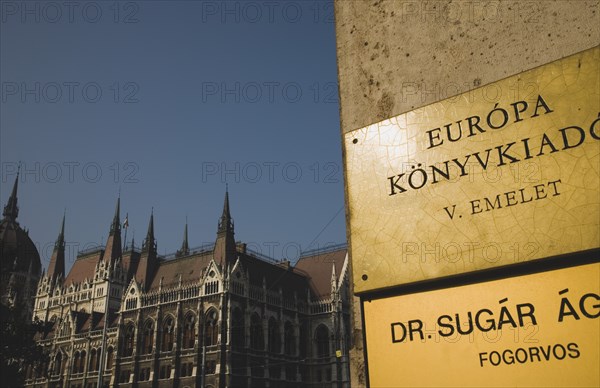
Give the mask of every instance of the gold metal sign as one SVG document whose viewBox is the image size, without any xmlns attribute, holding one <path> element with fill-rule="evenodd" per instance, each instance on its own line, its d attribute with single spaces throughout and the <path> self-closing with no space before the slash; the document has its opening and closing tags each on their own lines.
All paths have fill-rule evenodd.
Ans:
<svg viewBox="0 0 600 388">
<path fill-rule="evenodd" d="M 369 381 L 372 388 L 393 387 L 441 386 L 469 387 L 553 387 L 600 386 L 600 263 L 441 290 L 375 300 L 363 303 Z"/>
<path fill-rule="evenodd" d="M 600 49 L 597 47 L 414 111 L 344 134 L 344 141 L 349 225 L 355 293 L 360 293 L 423 280 L 507 265 L 600 247 Z"/>
</svg>

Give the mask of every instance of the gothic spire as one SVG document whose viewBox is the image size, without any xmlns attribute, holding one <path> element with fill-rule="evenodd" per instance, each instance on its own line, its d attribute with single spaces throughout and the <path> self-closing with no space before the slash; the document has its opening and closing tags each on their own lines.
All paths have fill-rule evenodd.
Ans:
<svg viewBox="0 0 600 388">
<path fill-rule="evenodd" d="M 153 212 L 153 208 L 151 211 L 151 216 L 149 222 L 147 234 L 146 239 L 153 241 L 154 239 L 154 227 Z"/>
<path fill-rule="evenodd" d="M 15 221 L 18 215 L 17 197 L 18 183 L 20 172 L 20 164 L 19 164 L 17 173 L 12 191 L 12 192 L 5 207 L 4 206 L 3 216 L 13 221 Z"/>
<path fill-rule="evenodd" d="M 154 225 L 153 208 L 152 210 L 148 227 L 147 235 L 142 244 L 141 254 L 134 278 L 143 285 L 142 286 L 145 290 L 149 286 L 153 276 L 157 269 L 159 264 L 157 256 L 157 247 L 154 234 Z"/>
<path fill-rule="evenodd" d="M 177 251 L 176 255 L 179 256 L 185 256 L 189 254 L 188 233 L 188 231 L 187 216 L 184 231 L 184 235 L 182 244 L 181 249 Z"/>
<path fill-rule="evenodd" d="M 337 278 L 335 264 L 334 262 L 332 265 L 331 287 L 332 291 L 333 292 L 337 290 Z"/>
<path fill-rule="evenodd" d="M 223 210 L 222 215 L 219 222 L 218 233 L 222 233 L 229 232 L 233 233 L 234 227 L 230 212 L 229 201 L 228 188 L 226 188 Z"/>
<path fill-rule="evenodd" d="M 228 186 L 226 186 L 226 191 L 225 195 L 223 212 L 222 217 L 225 217 L 230 218 L 229 200 L 228 191 Z"/>
<path fill-rule="evenodd" d="M 153 209 L 152 209 L 150 218 L 146 237 L 143 243 L 142 250 L 147 250 L 151 249 L 155 250 L 156 248 L 155 238 L 154 233 Z"/>
<path fill-rule="evenodd" d="M 64 238 L 64 232 L 65 224 L 66 210 L 63 214 L 63 216 L 61 225 L 61 229 L 59 233 L 59 235 L 55 244 L 55 248 L 60 246 L 64 247 L 65 243 Z"/>
<path fill-rule="evenodd" d="M 121 257 L 122 251 L 121 237 L 120 230 L 121 232 L 120 217 L 120 194 L 117 200 L 117 202 L 113 219 L 111 225 L 109 234 L 105 248 L 104 259 L 106 261 L 111 265 L 117 258 Z"/>
<path fill-rule="evenodd" d="M 226 190 L 222 215 L 219 221 L 217 236 L 213 256 L 215 262 L 222 266 L 224 270 L 228 263 L 235 260 L 236 252 L 236 245 L 234 235 L 234 226 L 230 211 L 228 190 Z"/>
<path fill-rule="evenodd" d="M 120 195 L 119 195 L 116 206 L 114 215 L 113 220 L 111 225 L 110 234 L 111 235 L 115 234 L 116 232 L 120 232 L 121 228 L 120 221 Z"/>
<path fill-rule="evenodd" d="M 63 214 L 62 222 L 60 231 L 55 244 L 48 268 L 48 276 L 52 283 L 58 278 L 64 279 L 65 265 L 65 241 L 64 236 L 65 218 L 65 214 Z"/>
</svg>

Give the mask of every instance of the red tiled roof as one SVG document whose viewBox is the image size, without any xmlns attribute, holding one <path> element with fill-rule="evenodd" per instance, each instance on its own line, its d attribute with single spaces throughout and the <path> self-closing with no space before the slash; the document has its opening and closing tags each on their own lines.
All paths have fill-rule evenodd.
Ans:
<svg viewBox="0 0 600 388">
<path fill-rule="evenodd" d="M 238 252 L 238 256 L 245 271 L 249 269 L 250 283 L 262 287 L 263 277 L 266 279 L 267 289 L 278 290 L 281 285 L 285 294 L 294 290 L 300 291 L 306 288 L 307 279 L 304 274 L 294 269 L 266 262 L 260 259 L 244 253 Z M 161 279 L 163 282 L 163 287 L 168 287 L 178 283 L 180 275 L 182 283 L 187 283 L 199 280 L 203 272 L 208 266 L 213 257 L 213 252 L 205 252 L 200 254 L 161 262 L 150 283 L 149 289 L 146 292 L 159 288 Z"/>
<path fill-rule="evenodd" d="M 139 253 L 132 250 L 124 252 L 122 258 L 122 262 L 123 266 L 127 272 L 128 276 L 128 279 L 136 273 L 138 266 L 140 257 Z"/>
<path fill-rule="evenodd" d="M 322 298 L 328 296 L 331 291 L 331 285 L 332 269 L 335 264 L 336 278 L 338 281 L 342 270 L 347 251 L 346 249 L 333 251 L 300 258 L 295 267 L 297 269 L 305 273 L 310 279 L 311 288 L 317 297 Z"/>
<path fill-rule="evenodd" d="M 159 288 L 161 279 L 163 280 L 163 287 L 179 283 L 179 278 L 181 274 L 182 283 L 187 283 L 200 279 L 202 272 L 208 265 L 212 257 L 212 252 L 206 252 L 202 254 L 190 256 L 162 262 L 159 265 L 147 291 Z"/>
<path fill-rule="evenodd" d="M 85 278 L 93 279 L 95 270 L 95 267 L 99 260 L 102 253 L 102 251 L 98 251 L 92 254 L 77 258 L 65 280 L 64 284 L 69 285 L 72 283 L 78 283 L 82 282 Z"/>
<path fill-rule="evenodd" d="M 300 292 L 305 289 L 307 282 L 306 275 L 290 267 L 280 264 L 269 263 L 261 259 L 248 255 L 240 255 L 241 259 L 241 263 L 245 270 L 248 270 L 250 283 L 256 286 L 262 286 L 263 278 L 265 279 L 267 289 L 272 290 L 277 290 L 281 287 L 283 292 L 286 293 L 294 290 Z"/>
</svg>

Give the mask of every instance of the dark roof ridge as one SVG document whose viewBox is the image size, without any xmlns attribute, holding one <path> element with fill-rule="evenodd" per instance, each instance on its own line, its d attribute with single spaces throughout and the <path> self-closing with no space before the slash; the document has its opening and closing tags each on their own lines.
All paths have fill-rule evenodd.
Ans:
<svg viewBox="0 0 600 388">
<path fill-rule="evenodd" d="M 166 265 L 166 264 L 178 262 L 183 260 L 192 258 L 196 257 L 200 257 L 212 254 L 212 251 L 208 250 L 206 251 L 198 252 L 189 254 L 185 256 L 177 257 L 166 259 L 165 256 L 160 256 L 158 257 L 159 261 L 159 265 Z"/>
<path fill-rule="evenodd" d="M 317 256 L 348 249 L 348 245 L 344 242 L 345 243 L 341 243 L 333 245 L 317 248 L 301 252 L 300 256 L 296 263 L 301 260 L 308 258 Z"/>
</svg>

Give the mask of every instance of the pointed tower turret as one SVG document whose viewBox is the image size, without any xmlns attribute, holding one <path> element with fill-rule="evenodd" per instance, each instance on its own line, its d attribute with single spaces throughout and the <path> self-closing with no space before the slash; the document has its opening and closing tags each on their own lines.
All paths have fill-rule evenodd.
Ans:
<svg viewBox="0 0 600 388">
<path fill-rule="evenodd" d="M 135 277 L 137 281 L 143 285 L 145 289 L 147 288 L 158 264 L 157 253 L 157 246 L 154 234 L 154 226 L 153 209 L 150 218 L 146 237 L 143 242 L 141 254 Z"/>
<path fill-rule="evenodd" d="M 153 209 L 152 209 L 148 227 L 147 234 L 142 246 L 142 251 L 152 251 L 156 252 L 156 245 L 154 233 Z"/>
<path fill-rule="evenodd" d="M 60 231 L 55 244 L 48 268 L 48 277 L 52 285 L 57 278 L 64 279 L 65 273 L 65 241 L 64 236 L 65 218 L 65 214 L 63 214 L 62 222 Z"/>
<path fill-rule="evenodd" d="M 233 234 L 234 227 L 230 212 L 229 200 L 228 189 L 226 190 L 222 215 L 219 222 L 218 229 L 218 233 L 225 233 L 230 232 Z"/>
<path fill-rule="evenodd" d="M 17 196 L 18 184 L 20 172 L 20 164 L 18 170 L 13 187 L 11 194 L 5 207 L 3 211 L 3 217 L 12 221 L 15 221 L 18 215 Z"/>
<path fill-rule="evenodd" d="M 122 251 L 121 237 L 120 212 L 120 197 L 119 195 L 117 202 L 114 215 L 106 245 L 103 260 L 107 262 L 111 266 L 117 258 L 121 257 Z"/>
<path fill-rule="evenodd" d="M 219 221 L 216 241 L 213 256 L 216 263 L 221 265 L 223 269 L 229 261 L 235 262 L 236 252 L 236 245 L 234 235 L 234 224 L 230 213 L 228 189 L 226 190 L 222 215 Z"/>
<path fill-rule="evenodd" d="M 187 218 L 186 220 L 186 224 L 185 224 L 183 240 L 182 244 L 181 249 L 176 252 L 176 257 L 180 257 L 184 256 L 189 255 L 190 249 L 189 251 L 188 236 L 188 229 Z"/>
<path fill-rule="evenodd" d="M 120 195 L 117 200 L 116 209 L 115 207 L 115 212 L 111 226 L 110 233 L 112 235 L 118 232 L 120 233 L 121 228 L 120 221 Z"/>
<path fill-rule="evenodd" d="M 334 262 L 332 265 L 331 288 L 331 290 L 332 294 L 336 292 L 337 290 L 337 278 L 335 264 Z"/>
</svg>

